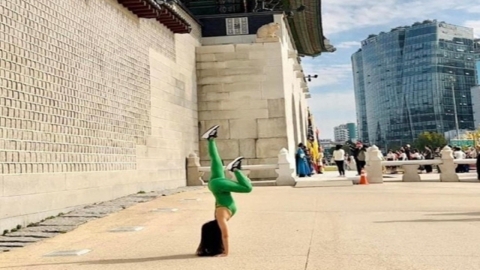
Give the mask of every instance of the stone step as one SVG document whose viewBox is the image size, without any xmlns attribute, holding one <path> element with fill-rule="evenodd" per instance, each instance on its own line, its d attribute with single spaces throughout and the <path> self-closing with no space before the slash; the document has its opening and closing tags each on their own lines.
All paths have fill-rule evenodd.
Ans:
<svg viewBox="0 0 480 270">
<path fill-rule="evenodd" d="M 274 180 L 268 180 L 262 181 L 258 180 L 260 181 L 252 181 L 252 186 L 276 186 L 276 181 Z"/>
<path fill-rule="evenodd" d="M 352 186 L 353 184 L 353 180 L 349 179 L 326 180 L 321 180 L 313 179 L 311 180 L 297 180 L 295 187 L 295 188 L 312 187 L 333 187 L 348 186 Z"/>
</svg>

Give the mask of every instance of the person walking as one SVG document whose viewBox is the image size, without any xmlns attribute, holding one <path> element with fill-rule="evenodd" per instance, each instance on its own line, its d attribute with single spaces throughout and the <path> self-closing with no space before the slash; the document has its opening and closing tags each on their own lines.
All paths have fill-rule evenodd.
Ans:
<svg viewBox="0 0 480 270">
<path fill-rule="evenodd" d="M 424 158 L 427 160 L 432 160 L 434 159 L 434 155 L 432 150 L 430 146 L 425 146 L 424 154 Z M 432 165 L 431 164 L 429 165 L 425 165 L 424 167 L 426 171 L 426 173 L 432 173 L 433 169 Z"/>
<path fill-rule="evenodd" d="M 345 152 L 342 148 L 342 145 L 336 145 L 336 147 L 333 153 L 333 157 L 338 169 L 339 174 L 340 178 L 341 176 L 345 176 Z"/>
</svg>

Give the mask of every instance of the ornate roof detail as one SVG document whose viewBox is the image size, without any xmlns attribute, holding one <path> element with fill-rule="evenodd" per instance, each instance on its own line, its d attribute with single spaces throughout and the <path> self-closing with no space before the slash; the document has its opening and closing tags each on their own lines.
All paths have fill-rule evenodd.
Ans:
<svg viewBox="0 0 480 270">
<path fill-rule="evenodd" d="M 174 33 L 190 33 L 191 27 L 187 20 L 182 17 L 178 12 L 176 12 L 174 7 L 165 1 L 159 0 L 117 0 L 117 1 L 139 17 L 142 18 L 154 18 L 158 21 L 163 24 L 168 28 Z"/>
<path fill-rule="evenodd" d="M 287 12 L 289 25 L 295 42 L 295 45 L 300 55 L 309 56 L 317 56 L 324 52 L 333 52 L 337 49 L 330 44 L 329 40 L 325 38 L 323 31 L 321 11 L 321 0 L 283 0 L 283 9 Z M 297 9 L 302 9 L 298 11 Z"/>
</svg>

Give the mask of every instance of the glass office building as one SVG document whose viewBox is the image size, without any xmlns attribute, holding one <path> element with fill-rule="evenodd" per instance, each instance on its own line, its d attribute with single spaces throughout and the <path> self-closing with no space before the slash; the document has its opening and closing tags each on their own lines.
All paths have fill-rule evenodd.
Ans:
<svg viewBox="0 0 480 270">
<path fill-rule="evenodd" d="M 377 35 L 371 35 L 361 43 L 361 49 L 352 55 L 352 60 L 359 139 L 388 148 L 411 143 L 424 131 L 429 131 L 442 133 L 457 129 L 456 119 L 460 130 L 474 128 L 471 93 L 470 88 L 476 84 L 475 70 L 476 58 L 473 29 L 440 22 L 427 20 L 422 23 L 416 23 L 411 26 L 397 27 L 388 32 L 382 32 Z"/>
</svg>

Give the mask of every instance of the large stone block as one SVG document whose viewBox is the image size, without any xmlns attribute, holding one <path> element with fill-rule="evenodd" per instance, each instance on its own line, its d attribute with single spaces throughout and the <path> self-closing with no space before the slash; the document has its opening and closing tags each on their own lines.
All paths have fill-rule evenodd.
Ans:
<svg viewBox="0 0 480 270">
<path fill-rule="evenodd" d="M 247 92 L 249 92 L 245 94 L 251 94 L 252 91 L 256 91 L 261 93 L 254 97 L 254 99 L 260 99 L 261 95 L 262 85 L 262 83 L 254 82 L 237 82 L 239 83 L 224 84 L 222 88 L 226 92 L 238 92 L 242 91 Z M 232 98 L 232 100 L 241 100 L 241 98 Z"/>
<path fill-rule="evenodd" d="M 265 99 L 273 99 L 284 98 L 285 96 L 285 92 L 284 87 L 283 80 L 268 80 L 262 84 L 262 98 Z M 287 87 L 289 86 L 284 86 Z"/>
<path fill-rule="evenodd" d="M 198 98 L 198 102 L 207 101 L 225 100 L 229 100 L 231 96 L 230 97 L 230 93 L 226 92 L 211 92 L 201 91 L 199 94 Z"/>
<path fill-rule="evenodd" d="M 276 99 L 268 99 L 268 103 L 269 117 L 275 118 L 276 117 L 284 117 L 286 116 L 285 111 L 285 98 L 280 98 Z"/>
<path fill-rule="evenodd" d="M 207 53 L 205 54 L 197 54 L 196 61 L 199 62 L 211 62 L 216 61 L 216 59 L 215 54 L 211 53 L 212 54 Z"/>
<path fill-rule="evenodd" d="M 263 66 L 264 64 L 264 62 L 257 61 L 251 60 L 232 60 L 226 62 L 226 68 L 234 69 L 243 68 L 254 68 L 258 66 Z"/>
<path fill-rule="evenodd" d="M 239 144 L 238 140 L 233 140 L 229 139 L 231 140 L 215 140 L 218 152 L 222 160 L 232 160 L 239 156 Z M 208 141 L 204 140 L 203 140 L 201 141 L 200 142 L 200 158 L 202 161 L 202 165 L 204 160 L 210 160 L 210 157 L 208 151 Z"/>
<path fill-rule="evenodd" d="M 257 129 L 256 120 L 255 118 L 251 118 L 247 119 L 242 119 L 230 120 L 230 135 L 232 139 L 247 139 L 251 138 L 254 139 L 258 137 Z"/>
<path fill-rule="evenodd" d="M 288 142 L 287 137 L 283 137 L 285 138 L 265 138 L 259 139 L 257 140 L 256 151 L 256 157 L 259 158 L 273 158 L 278 156 L 279 151 L 283 148 L 289 149 L 288 148 Z"/>
<path fill-rule="evenodd" d="M 215 111 L 220 110 L 235 110 L 258 109 L 268 109 L 268 102 L 265 100 L 225 100 L 221 101 L 217 101 L 205 102 L 206 104 L 207 110 Z"/>
<path fill-rule="evenodd" d="M 246 90 L 244 91 L 234 91 L 227 93 L 232 100 L 243 99 L 251 100 L 262 99 L 262 91 L 254 90 Z M 225 89 L 229 89 L 232 85 L 236 85 L 234 84 L 226 84 L 225 87 Z"/>
<path fill-rule="evenodd" d="M 249 176 L 251 179 L 256 180 L 271 180 L 276 179 L 277 175 L 274 169 L 269 169 L 267 170 L 252 170 Z M 251 165 L 262 165 L 273 164 L 277 164 L 278 158 L 259 158 L 255 159 L 248 159 L 248 164 Z"/>
<path fill-rule="evenodd" d="M 231 83 L 235 81 L 233 76 L 212 76 L 210 77 L 203 77 L 198 79 L 198 85 L 211 85 L 227 83 Z"/>
<path fill-rule="evenodd" d="M 247 119 L 264 118 L 268 118 L 268 109 L 246 109 L 244 110 L 234 110 L 212 111 L 199 111 L 199 119 L 202 120 L 229 119 Z"/>
<path fill-rule="evenodd" d="M 196 47 L 196 53 L 199 54 L 226 53 L 231 53 L 235 52 L 235 48 L 233 44 L 230 44 L 226 45 L 213 45 Z"/>
<path fill-rule="evenodd" d="M 199 129 L 198 137 L 200 138 L 206 130 L 215 125 L 219 125 L 220 127 L 218 131 L 218 139 L 230 139 L 230 124 L 229 120 L 209 120 L 205 121 L 199 121 L 199 125 L 198 129 Z"/>
<path fill-rule="evenodd" d="M 244 75 L 240 75 L 232 76 L 232 82 L 237 83 L 242 82 L 263 82 L 261 83 L 268 81 L 266 76 L 262 74 L 246 74 Z"/>
<path fill-rule="evenodd" d="M 245 51 L 250 52 L 250 51 L 261 52 L 265 50 L 263 44 L 261 43 L 250 43 L 248 44 L 236 44 L 234 45 L 237 52 Z"/>
<path fill-rule="evenodd" d="M 227 68 L 223 70 L 218 74 L 221 75 L 227 75 L 225 76 L 234 75 L 238 75 L 257 74 L 261 74 L 264 72 L 264 68 L 260 66 L 260 68 L 258 65 L 253 67 L 235 68 Z"/>
<path fill-rule="evenodd" d="M 286 118 L 282 117 L 280 118 L 273 118 L 261 119 L 257 119 L 257 123 L 258 137 L 261 138 L 266 138 L 285 137 L 287 133 L 286 120 Z"/>
<path fill-rule="evenodd" d="M 56 174 L 31 174 L 9 175 L 3 175 L 4 183 L 4 196 L 16 196 L 32 194 L 53 192 L 65 190 L 65 174 L 61 173 Z"/>
<path fill-rule="evenodd" d="M 197 70 L 197 78 L 199 78 L 215 76 L 224 75 L 220 73 L 223 70 L 221 69 L 199 69 L 201 70 Z"/>
<path fill-rule="evenodd" d="M 256 139 L 240 139 L 239 142 L 239 147 L 240 155 L 248 159 L 255 158 L 256 156 Z"/>
<path fill-rule="evenodd" d="M 199 93 L 201 94 L 206 93 L 204 94 L 211 92 L 221 92 L 225 91 L 224 88 L 224 84 L 211 84 L 207 85 L 203 85 L 199 87 Z"/>
<path fill-rule="evenodd" d="M 226 68 L 226 63 L 224 62 L 201 62 L 197 63 L 197 68 L 200 69 L 221 69 Z"/>
<path fill-rule="evenodd" d="M 234 52 L 232 53 L 219 53 L 215 54 L 216 61 L 220 61 L 218 62 L 224 61 L 241 60 L 250 58 L 249 57 L 248 52 Z"/>
</svg>

